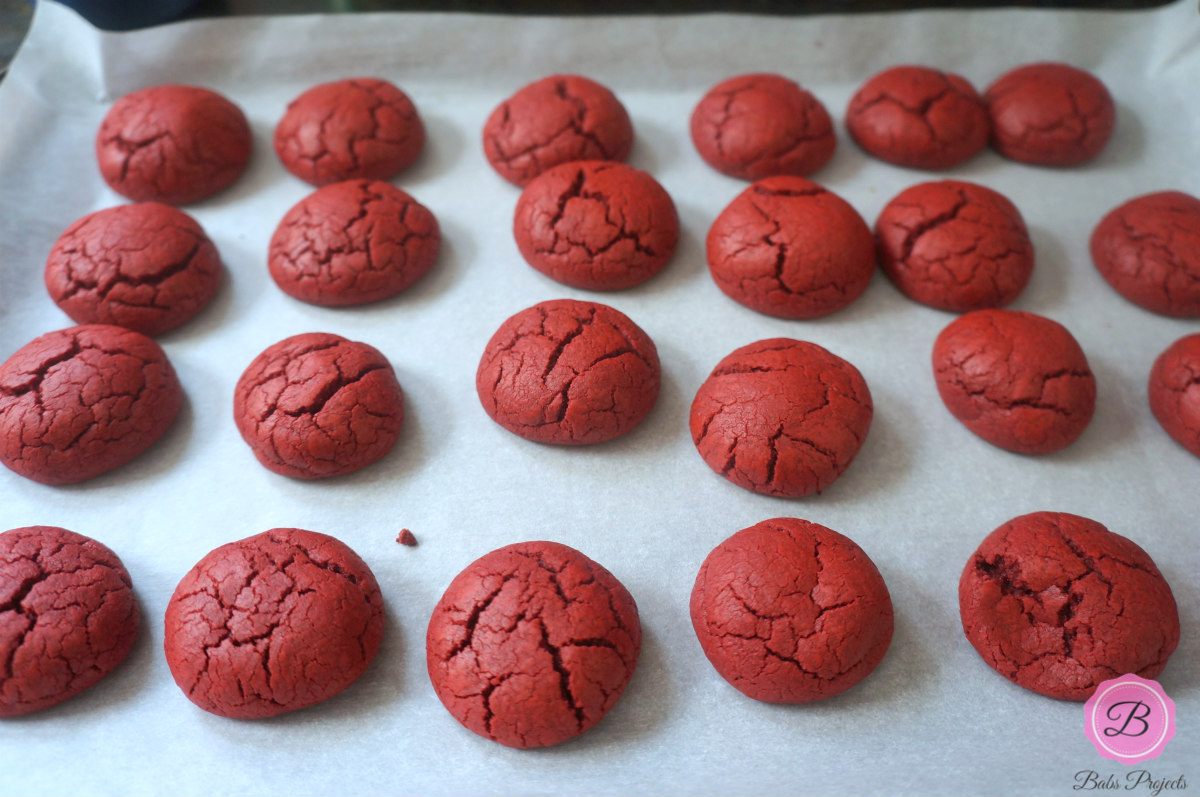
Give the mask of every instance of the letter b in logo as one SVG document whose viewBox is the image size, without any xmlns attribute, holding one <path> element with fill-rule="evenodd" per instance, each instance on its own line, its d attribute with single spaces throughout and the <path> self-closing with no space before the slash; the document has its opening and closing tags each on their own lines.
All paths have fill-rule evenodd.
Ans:
<svg viewBox="0 0 1200 797">
<path fill-rule="evenodd" d="M 1174 735 L 1175 729 L 1174 717 L 1175 705 L 1156 681 L 1144 679 L 1132 674 L 1102 682 L 1085 704 L 1085 734 L 1102 757 L 1129 765 L 1157 757 Z"/>
</svg>

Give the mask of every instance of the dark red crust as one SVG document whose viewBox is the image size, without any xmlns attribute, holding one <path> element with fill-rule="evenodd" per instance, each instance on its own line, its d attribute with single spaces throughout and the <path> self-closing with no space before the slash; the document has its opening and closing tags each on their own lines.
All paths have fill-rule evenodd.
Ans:
<svg viewBox="0 0 1200 797">
<path fill-rule="evenodd" d="M 129 574 L 115 553 L 99 542 L 58 527 L 38 526 L 8 530 L 0 535 L 0 717 L 11 717 L 42 710 L 78 695 L 113 671 L 127 657 L 138 635 L 140 617 Z"/>
<path fill-rule="evenodd" d="M 1148 398 L 1152 412 L 1167 434 L 1196 456 L 1200 457 L 1200 332 L 1180 338 L 1170 346 L 1155 360 L 1148 379 Z"/>
<path fill-rule="evenodd" d="M 433 688 L 449 712 L 469 730 L 511 748 L 545 747 L 561 743 L 592 729 L 617 702 L 634 672 L 641 647 L 641 631 L 635 600 L 611 573 L 576 550 L 554 542 L 526 542 L 497 549 L 475 561 L 455 577 L 433 611 L 426 638 L 427 667 Z"/>
<path fill-rule="evenodd" d="M 1179 640 L 1180 628 L 1175 600 L 1169 586 L 1149 556 L 1135 543 L 1086 518 L 1065 513 L 1039 512 L 1014 518 L 991 533 L 967 562 L 959 583 L 960 614 L 965 635 L 986 663 L 1014 683 L 1043 695 L 1066 700 L 1086 701 L 1100 682 L 1131 672 L 1150 680 L 1160 675 Z"/>
<path fill-rule="evenodd" d="M 865 381 L 853 365 L 815 344 L 783 338 L 759 341 L 737 349 L 721 360 L 697 392 L 690 409 L 690 431 L 698 452 L 711 469 L 742 488 L 767 495 L 798 497 L 820 492 L 834 482 L 850 465 L 866 437 L 873 414 L 873 403 Z"/>
<path fill-rule="evenodd" d="M 165 616 L 164 652 L 176 683 L 199 708 L 224 717 L 246 719 L 270 717 L 316 704 L 345 690 L 363 674 L 378 651 L 384 628 L 383 605 L 379 587 L 369 567 L 348 546 L 333 537 L 307 530 L 279 528 L 218 547 L 200 560 L 181 580 L 169 602 Z"/>
</svg>

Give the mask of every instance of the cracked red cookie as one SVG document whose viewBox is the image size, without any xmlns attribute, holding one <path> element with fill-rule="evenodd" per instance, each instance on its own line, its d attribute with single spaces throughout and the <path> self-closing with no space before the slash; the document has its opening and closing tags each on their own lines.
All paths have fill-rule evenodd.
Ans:
<svg viewBox="0 0 1200 797">
<path fill-rule="evenodd" d="M 642 329 L 620 312 L 603 304 L 565 299 L 541 302 L 506 319 L 486 345 L 476 376 L 477 393 L 488 416 L 515 435 L 537 442 L 570 445 L 599 443 L 625 434 L 639 424 L 655 403 L 660 385 L 660 367 L 656 347 Z"/>
<path fill-rule="evenodd" d="M 758 181 L 739 194 L 712 223 L 706 239 L 706 254 L 711 276 L 721 291 L 739 303 L 764 314 L 791 319 L 809 319 L 824 316 L 848 306 L 865 291 L 875 268 L 875 247 L 870 229 L 853 207 L 824 187 L 800 177 L 780 176 Z"/>
<path fill-rule="evenodd" d="M 922 169 L 946 169 L 972 158 L 987 146 L 990 130 L 990 123 L 984 102 L 972 85 L 961 76 L 921 66 L 903 65 L 893 67 L 875 75 L 864 83 L 850 101 L 845 119 L 848 132 L 860 147 L 871 155 L 893 164 Z"/>
<path fill-rule="evenodd" d="M 182 403 L 183 393 L 174 370 L 158 343 L 141 333 L 110 325 L 83 325 L 48 333 L 26 344 L 0 366 L 0 461 L 14 472 L 43 484 L 59 485 L 80 482 L 101 475 L 136 458 L 157 441 L 173 423 Z"/>
<path fill-rule="evenodd" d="M 324 186 L 301 200 L 284 215 L 271 240 L 268 257 L 269 272 L 280 289 L 297 300 L 323 306 L 350 306 L 382 300 L 408 289 L 430 270 L 436 262 L 441 242 L 439 224 L 432 213 L 405 192 L 383 181 L 351 180 Z"/>
<path fill-rule="evenodd" d="M 889 278 L 906 295 L 924 305 L 957 313 L 1004 306 L 1015 300 L 1028 283 L 1035 262 L 1032 244 L 1021 214 L 1006 197 L 986 187 L 968 182 L 948 180 L 918 184 L 903 191 L 887 204 L 876 221 L 875 233 L 880 264 Z"/>
<path fill-rule="evenodd" d="M 1013 160 L 1037 165 L 1072 166 L 1092 159 L 1102 151 L 1110 138 L 1115 125 L 1115 105 L 1105 85 L 1091 73 L 1062 63 L 1035 63 L 1016 68 L 997 79 L 985 92 L 984 97 L 992 124 L 991 145 L 998 153 Z"/>
<path fill-rule="evenodd" d="M 523 186 L 543 171 L 565 162 L 583 160 L 625 161 L 632 149 L 633 129 L 626 109 L 609 89 L 588 78 L 572 75 L 551 75 L 522 88 L 498 106 L 489 117 L 483 129 L 483 145 L 486 158 L 501 177 L 518 186 Z"/>
<path fill-rule="evenodd" d="M 162 85 L 133 92 L 118 99 L 103 120 L 96 139 L 96 152 L 101 173 L 107 184 L 119 194 L 136 201 L 156 201 L 172 205 L 189 204 L 216 194 L 230 185 L 242 174 L 252 150 L 252 135 L 246 118 L 239 108 L 221 95 L 204 88 L 179 85 Z"/>
<path fill-rule="evenodd" d="M 351 78 L 317 85 L 303 92 L 289 104 L 274 133 L 274 148 L 281 162 L 290 173 L 316 187 L 351 179 L 388 180 L 415 162 L 424 144 L 425 131 L 414 104 L 404 92 L 390 82 L 375 78 Z"/>
<path fill-rule="evenodd" d="M 517 245 L 524 259 L 537 270 L 561 283 L 578 288 L 603 291 L 630 288 L 657 274 L 671 258 L 680 234 L 676 207 L 667 193 L 651 175 L 621 163 L 602 161 L 582 161 L 562 164 L 543 172 L 527 184 L 516 206 L 513 228 Z"/>
<path fill-rule="evenodd" d="M 739 531 L 715 547 L 705 559 L 696 578 L 689 603 L 694 631 L 708 660 L 724 679 L 748 697 L 765 702 L 796 704 L 825 699 L 845 691 L 869 676 L 886 654 L 893 634 L 893 608 L 885 582 L 869 556 L 851 539 L 820 525 L 796 518 L 774 518 Z"/>
<path fill-rule="evenodd" d="M 1200 317 L 1200 199 L 1178 191 L 1164 191 L 1136 197 L 1109 212 L 1097 225 L 1090 238 L 1090 250 L 1094 265 L 1107 282 L 1123 297 L 1145 309 L 1168 316 L 1193 318 Z"/>
<path fill-rule="evenodd" d="M 756 180 L 777 175 L 806 176 L 818 170 L 830 160 L 837 146 L 831 118 L 819 100 L 796 83 L 779 75 L 758 73 L 733 77 L 712 87 L 694 109 L 690 122 L 690 133 L 695 148 L 705 162 L 721 173 L 746 180 Z"/>
<path fill-rule="evenodd" d="M 561 544 L 545 541 L 520 543 L 500 548 L 473 562 L 453 579 L 433 611 L 426 637 L 427 667 L 434 690 L 452 716 L 473 732 L 504 745 L 522 749 L 557 745 L 590 730 L 618 701 L 635 670 L 642 642 L 636 602 L 622 584 L 607 570 L 578 551 Z"/>
<path fill-rule="evenodd" d="M 301 709 L 331 698 L 352 685 L 365 671 L 378 652 L 384 626 L 382 599 L 374 574 L 354 551 L 332 536 L 300 529 L 278 528 L 218 547 L 206 555 L 182 578 L 168 604 L 165 616 L 164 650 L 174 681 L 193 703 L 212 714 L 239 719 L 265 718 Z"/>
<path fill-rule="evenodd" d="M 1084 353 L 1070 332 L 1055 321 L 1029 313 L 1007 310 L 979 310 L 964 315 L 947 325 L 936 339 L 932 354 L 933 370 L 939 394 L 949 412 L 977 436 L 1001 448 L 1024 454 L 1042 454 L 1056 452 L 1076 441 L 1092 418 L 1096 395 L 1095 381 Z"/>
<path fill-rule="evenodd" d="M 346 475 L 374 463 L 389 452 L 397 440 L 403 420 L 403 394 L 392 367 L 384 355 L 370 345 L 326 333 L 307 333 L 289 337 L 267 348 L 252 361 L 235 385 L 233 414 L 238 430 L 260 463 L 272 472 L 295 478 L 312 479 Z"/>
<path fill-rule="evenodd" d="M 1037 512 L 1012 519 L 988 535 L 967 562 L 959 582 L 960 615 L 965 636 L 988 665 L 1021 687 L 1053 698 L 1085 701 L 1101 682 L 1130 672 L 1151 680 L 1161 673 L 1179 640 L 1180 628 L 1176 604 L 1170 588 L 1151 558 L 1135 543 L 1088 518 L 1060 512 Z"/>
<path fill-rule="evenodd" d="M 92 213 L 75 222 L 59 237 L 50 252 L 43 275 L 52 300 L 78 324 L 115 324 L 151 336 L 172 330 L 194 317 L 215 295 L 220 280 L 221 264 L 218 252 L 199 224 L 183 211 L 154 201 L 114 207 Z"/>
<path fill-rule="evenodd" d="M 95 540 L 58 527 L 38 526 L 13 529 L 0 534 L 0 717 L 18 716 L 45 709 L 75 696 L 99 682 L 125 660 L 137 637 L 140 618 L 129 574 L 115 553 Z"/>
<path fill-rule="evenodd" d="M 800 497 L 823 491 L 849 467 L 866 437 L 873 415 L 872 399 L 865 381 L 855 366 L 813 343 L 782 338 L 759 341 L 737 349 L 721 360 L 697 392 L 690 409 L 689 425 L 692 438 L 703 460 L 714 471 L 742 488 L 766 495 Z"/>
<path fill-rule="evenodd" d="M 1168 435 L 1196 456 L 1200 457 L 1200 333 L 1181 337 L 1161 353 L 1152 366 L 1148 381 L 1149 404 L 1153 414 Z"/>
</svg>

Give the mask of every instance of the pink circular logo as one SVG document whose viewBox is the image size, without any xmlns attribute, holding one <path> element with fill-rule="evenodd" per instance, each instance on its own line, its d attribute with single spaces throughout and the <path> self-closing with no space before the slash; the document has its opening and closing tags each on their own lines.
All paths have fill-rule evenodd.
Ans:
<svg viewBox="0 0 1200 797">
<path fill-rule="evenodd" d="M 1101 683 L 1085 704 L 1085 734 L 1102 757 L 1130 765 L 1159 756 L 1175 733 L 1175 705 L 1158 682 L 1128 674 Z"/>
</svg>

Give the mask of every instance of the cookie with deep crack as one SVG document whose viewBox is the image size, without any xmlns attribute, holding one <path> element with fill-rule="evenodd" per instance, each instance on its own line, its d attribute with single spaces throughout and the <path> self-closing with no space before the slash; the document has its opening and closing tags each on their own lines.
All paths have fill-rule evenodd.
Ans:
<svg viewBox="0 0 1200 797">
<path fill-rule="evenodd" d="M 679 223 L 674 203 L 659 183 L 649 174 L 621 163 L 604 161 L 580 161 L 560 165 L 544 171 L 525 186 L 514 212 L 513 232 L 519 251 L 532 267 L 563 284 L 590 290 L 619 290 L 636 286 L 658 273 L 672 257 L 679 235 Z"/>
<path fill-rule="evenodd" d="M 426 636 L 427 667 L 433 688 L 451 715 L 471 731 L 508 747 L 529 748 L 557 745 L 592 729 L 616 704 L 634 673 L 641 647 L 641 631 L 635 599 L 609 571 L 576 550 L 558 543 L 542 541 L 513 544 L 488 553 L 468 566 L 453 579 L 432 613 Z"/>
<path fill-rule="evenodd" d="M 1200 333 L 1180 337 L 1157 357 L 1149 374 L 1148 385 L 1149 404 L 1153 414 L 1167 434 L 1196 456 L 1200 457 Z"/>
<path fill-rule="evenodd" d="M 332 536 L 300 529 L 278 528 L 218 547 L 206 555 L 182 578 L 168 604 L 165 616 L 164 651 L 174 681 L 190 700 L 204 710 L 224 717 L 243 719 L 265 718 L 301 709 L 331 698 L 352 685 L 374 660 L 383 635 L 384 619 L 381 592 L 372 571 L 352 549 Z"/>
<path fill-rule="evenodd" d="M 1130 672 L 1152 680 L 1162 672 L 1179 641 L 1180 629 L 1177 607 L 1170 587 L 1148 554 L 1135 543 L 1088 518 L 1061 512 L 1037 512 L 1012 519 L 988 535 L 967 562 L 959 582 L 960 615 L 965 636 L 988 665 L 1021 687 L 1055 698 L 1085 701 L 1101 682 Z"/>
</svg>

